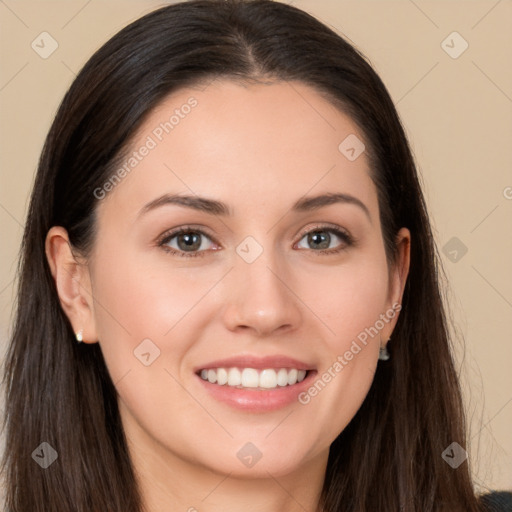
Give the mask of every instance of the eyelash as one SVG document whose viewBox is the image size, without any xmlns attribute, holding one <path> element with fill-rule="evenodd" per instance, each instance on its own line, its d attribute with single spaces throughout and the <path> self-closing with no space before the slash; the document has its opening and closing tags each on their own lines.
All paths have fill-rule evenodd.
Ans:
<svg viewBox="0 0 512 512">
<path fill-rule="evenodd" d="M 163 250 L 173 255 L 181 257 L 204 257 L 208 251 L 205 250 L 193 252 L 178 251 L 165 245 L 171 240 L 181 234 L 188 234 L 192 233 L 202 235 L 215 242 L 207 233 L 200 229 L 189 226 L 185 226 L 176 230 L 165 233 L 160 237 L 157 243 Z M 299 242 L 306 235 L 311 233 L 324 231 L 335 234 L 346 244 L 336 249 L 309 250 L 317 255 L 333 255 L 345 251 L 349 247 L 356 244 L 356 239 L 347 232 L 338 227 L 327 225 L 319 225 L 300 233 Z"/>
</svg>

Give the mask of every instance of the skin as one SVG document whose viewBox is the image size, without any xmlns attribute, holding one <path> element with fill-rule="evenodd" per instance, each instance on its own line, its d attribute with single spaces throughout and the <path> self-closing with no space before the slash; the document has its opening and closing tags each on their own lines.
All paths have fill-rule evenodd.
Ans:
<svg viewBox="0 0 512 512">
<path fill-rule="evenodd" d="M 140 148 L 154 129 L 192 96 L 199 102 L 98 205 L 98 232 L 92 253 L 85 259 L 72 254 L 64 228 L 52 227 L 47 238 L 47 254 L 63 308 L 76 332 L 82 329 L 85 343 L 99 343 L 119 395 L 120 412 L 148 511 L 193 510 L 213 512 L 247 510 L 316 510 L 326 468 L 329 446 L 354 416 L 368 392 L 378 361 L 379 346 L 386 344 L 397 322 L 398 312 L 306 406 L 296 402 L 280 410 L 262 413 L 244 412 L 217 401 L 207 394 L 192 371 L 196 366 L 235 354 L 268 355 L 284 354 L 312 364 L 320 375 L 350 348 L 352 341 L 401 300 L 409 268 L 410 232 L 403 227 L 398 234 L 399 257 L 395 267 L 387 267 L 380 222 L 376 188 L 370 178 L 366 153 L 351 162 L 337 148 L 350 133 L 365 141 L 357 126 L 310 87 L 300 83 L 240 84 L 224 80 L 214 82 L 205 89 L 191 88 L 175 92 L 151 113 L 133 141 L 133 150 Z M 176 205 L 161 206 L 139 216 L 142 207 L 164 193 L 194 194 L 226 202 L 233 211 L 233 217 L 207 214 Z M 182 257 L 170 254 L 156 242 L 164 232 L 190 224 L 207 232 L 200 240 L 204 257 Z M 334 192 L 352 194 L 368 207 L 370 218 L 357 205 L 336 203 L 311 212 L 291 213 L 291 205 L 301 197 Z M 303 233 L 328 222 L 346 230 L 358 241 L 352 247 L 332 233 L 329 248 L 346 247 L 337 254 L 318 254 L 320 250 Z M 147 337 L 160 349 L 160 356 L 148 367 L 134 357 L 134 349 Z M 235 249 L 249 235 L 264 249 L 256 260 L 248 264 Z M 235 454 L 249 441 L 263 454 L 252 468 L 244 466 Z M 175 236 L 170 246 L 184 250 Z"/>
</svg>

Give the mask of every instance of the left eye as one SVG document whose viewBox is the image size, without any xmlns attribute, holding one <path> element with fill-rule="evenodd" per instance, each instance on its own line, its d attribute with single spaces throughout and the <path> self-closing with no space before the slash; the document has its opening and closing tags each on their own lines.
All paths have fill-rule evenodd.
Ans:
<svg viewBox="0 0 512 512">
<path fill-rule="evenodd" d="M 320 249 L 320 251 L 313 251 L 322 253 L 327 252 L 337 252 L 341 250 L 346 246 L 351 245 L 351 239 L 348 234 L 338 229 L 332 228 L 317 228 L 306 233 L 301 240 L 306 239 L 306 243 L 312 244 L 316 249 Z M 342 247 L 334 248 L 330 247 L 330 244 L 333 240 L 332 234 L 334 234 L 334 238 L 341 239 L 344 244 Z"/>
</svg>

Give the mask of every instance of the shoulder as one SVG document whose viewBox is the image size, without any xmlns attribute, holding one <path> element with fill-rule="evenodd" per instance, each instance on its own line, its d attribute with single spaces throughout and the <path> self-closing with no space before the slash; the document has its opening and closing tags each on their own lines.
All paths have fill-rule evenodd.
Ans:
<svg viewBox="0 0 512 512">
<path fill-rule="evenodd" d="M 480 503 L 482 504 L 484 512 L 512 512 L 512 492 L 501 491 L 499 492 L 492 492 L 488 494 L 484 495 L 480 497 Z"/>
</svg>

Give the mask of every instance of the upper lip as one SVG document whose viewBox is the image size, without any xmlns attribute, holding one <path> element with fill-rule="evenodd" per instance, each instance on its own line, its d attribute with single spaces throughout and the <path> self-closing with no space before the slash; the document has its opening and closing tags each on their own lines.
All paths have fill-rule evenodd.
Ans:
<svg viewBox="0 0 512 512">
<path fill-rule="evenodd" d="M 312 365 L 284 355 L 279 355 L 259 357 L 248 355 L 241 355 L 238 356 L 212 361 L 196 367 L 194 371 L 197 372 L 203 369 L 224 368 L 232 368 L 237 367 L 242 368 L 265 369 L 272 369 L 289 368 L 301 370 L 310 370 L 314 369 Z"/>
</svg>

